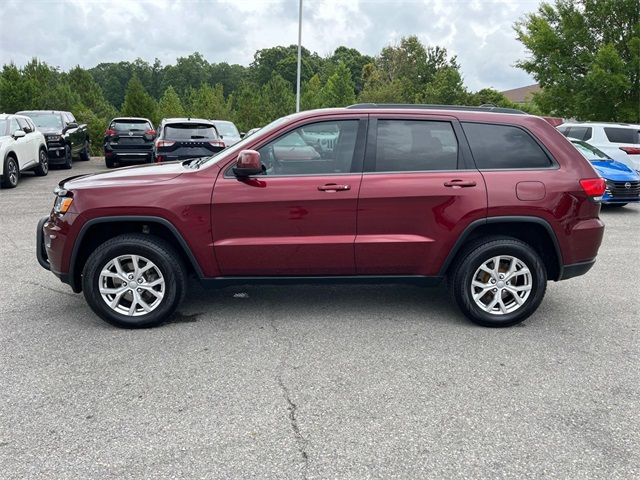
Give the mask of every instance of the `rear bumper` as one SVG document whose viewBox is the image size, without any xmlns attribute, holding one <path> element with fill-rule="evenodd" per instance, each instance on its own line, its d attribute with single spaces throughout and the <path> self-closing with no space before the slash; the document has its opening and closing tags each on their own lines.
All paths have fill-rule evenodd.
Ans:
<svg viewBox="0 0 640 480">
<path fill-rule="evenodd" d="M 595 258 L 588 261 L 568 265 L 564 265 L 561 270 L 558 280 L 565 280 L 586 274 L 593 266 L 596 260 Z"/>
<path fill-rule="evenodd" d="M 118 151 L 104 149 L 105 157 L 118 162 L 144 162 L 148 163 L 152 162 L 153 156 L 152 151 L 148 150 L 144 150 Z"/>
</svg>

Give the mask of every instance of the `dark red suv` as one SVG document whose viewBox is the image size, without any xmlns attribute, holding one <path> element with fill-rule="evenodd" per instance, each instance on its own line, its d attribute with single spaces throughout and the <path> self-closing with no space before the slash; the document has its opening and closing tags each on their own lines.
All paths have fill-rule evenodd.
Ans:
<svg viewBox="0 0 640 480">
<path fill-rule="evenodd" d="M 467 107 L 366 105 L 311 111 L 280 118 L 253 135 L 213 156 L 69 178 L 57 186 L 53 211 L 38 224 L 38 260 L 77 292 L 83 291 L 91 308 L 106 321 L 122 327 L 151 327 L 168 319 L 183 298 L 189 273 L 212 285 L 257 282 L 375 281 L 433 283 L 446 279 L 455 302 L 467 317 L 480 325 L 500 327 L 519 323 L 534 312 L 544 296 L 547 280 L 562 280 L 586 273 L 593 266 L 605 229 L 598 216 L 605 183 L 565 137 L 540 117 Z"/>
</svg>

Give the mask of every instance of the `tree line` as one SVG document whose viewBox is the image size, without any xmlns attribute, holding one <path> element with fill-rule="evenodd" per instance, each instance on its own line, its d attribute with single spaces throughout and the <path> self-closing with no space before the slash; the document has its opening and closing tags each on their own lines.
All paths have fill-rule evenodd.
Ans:
<svg viewBox="0 0 640 480">
<path fill-rule="evenodd" d="M 520 20 L 514 27 L 517 36 L 529 50 L 530 57 L 517 63 L 538 81 L 544 89 L 530 103 L 516 106 L 494 89 L 488 88 L 473 92 L 465 86 L 457 58 L 441 47 L 424 45 L 415 35 L 402 38 L 398 43 L 384 47 L 377 56 L 369 56 L 342 45 L 325 58 L 303 47 L 301 75 L 301 109 L 345 106 L 357 102 L 454 104 L 478 105 L 489 103 L 499 106 L 517 108 L 536 114 L 545 114 L 584 119 L 640 122 L 640 43 L 639 0 L 556 0 L 555 4 L 542 4 L 537 11 Z M 157 124 L 160 119 L 168 117 L 188 117 L 233 120 L 241 131 L 260 126 L 295 110 L 295 85 L 297 62 L 297 45 L 258 49 L 250 66 L 210 62 L 197 52 L 179 59 L 172 65 L 163 65 L 156 59 L 152 64 L 141 59 L 131 62 L 103 63 L 88 69 L 77 67 L 65 72 L 35 58 L 21 69 L 12 63 L 4 65 L 0 74 L 0 111 L 11 112 L 27 109 L 55 109 L 72 111 L 78 120 L 88 124 L 95 152 L 101 150 L 100 139 L 110 119 L 118 115 L 147 117 Z"/>
</svg>

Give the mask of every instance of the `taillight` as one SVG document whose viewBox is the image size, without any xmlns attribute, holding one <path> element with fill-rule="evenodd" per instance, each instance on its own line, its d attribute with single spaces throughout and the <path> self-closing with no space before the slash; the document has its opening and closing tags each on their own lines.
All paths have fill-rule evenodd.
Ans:
<svg viewBox="0 0 640 480">
<path fill-rule="evenodd" d="M 606 188 L 606 184 L 604 178 L 598 178 L 594 179 L 581 179 L 580 184 L 585 194 L 594 200 L 599 201 L 605 192 Z"/>
<path fill-rule="evenodd" d="M 630 155 L 639 155 L 640 153 L 640 147 L 619 147 L 619 149 Z"/>
<path fill-rule="evenodd" d="M 145 135 L 154 136 L 156 135 L 156 131 L 152 129 L 148 130 L 144 132 Z"/>
<path fill-rule="evenodd" d="M 107 129 L 105 132 L 105 136 L 114 136 L 116 133 L 116 131 L 111 129 Z"/>
<path fill-rule="evenodd" d="M 155 144 L 156 148 L 168 147 L 174 145 L 175 143 L 175 141 L 165 140 L 157 140 Z"/>
<path fill-rule="evenodd" d="M 224 142 L 225 141 L 218 140 L 208 141 L 209 144 L 215 147 L 220 147 L 225 148 L 226 146 Z"/>
</svg>

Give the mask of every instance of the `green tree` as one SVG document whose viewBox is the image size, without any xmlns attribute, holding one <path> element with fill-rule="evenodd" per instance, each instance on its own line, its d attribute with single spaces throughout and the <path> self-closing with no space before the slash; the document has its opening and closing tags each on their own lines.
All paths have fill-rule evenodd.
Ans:
<svg viewBox="0 0 640 480">
<path fill-rule="evenodd" d="M 289 114 L 295 111 L 295 96 L 292 90 L 291 84 L 278 74 L 274 73 L 269 81 L 261 88 L 261 94 L 262 106 L 265 112 L 265 123 L 269 122 L 276 119 Z"/>
<path fill-rule="evenodd" d="M 424 103 L 450 105 L 466 104 L 468 100 L 469 96 L 463 84 L 462 78 L 458 70 L 452 67 L 447 66 L 438 70 L 433 77 L 431 81 L 427 84 L 422 92 L 416 95 L 416 101 L 419 103 Z"/>
<path fill-rule="evenodd" d="M 223 86 L 220 84 L 213 86 L 204 83 L 197 89 L 191 89 L 188 93 L 186 102 L 188 114 L 193 117 L 199 118 L 225 120 L 229 120 L 232 116 L 229 104 L 225 98 L 223 92 Z"/>
<path fill-rule="evenodd" d="M 232 107 L 233 117 L 233 121 L 241 131 L 246 131 L 256 127 L 261 127 L 270 121 L 269 114 L 262 100 L 262 92 L 259 86 L 253 83 L 243 82 L 231 95 L 229 99 Z"/>
<path fill-rule="evenodd" d="M 542 110 L 561 116 L 575 116 L 583 119 L 640 122 L 640 0 L 556 0 L 553 4 L 543 3 L 536 12 L 526 16 L 514 25 L 518 38 L 529 51 L 529 58 L 519 61 L 516 65 L 533 75 L 544 91 L 534 96 L 534 101 Z"/>
<path fill-rule="evenodd" d="M 323 106 L 328 107 L 343 107 L 355 103 L 355 86 L 352 80 L 350 71 L 344 63 L 340 62 L 335 72 L 328 78 L 327 82 L 323 88 L 321 94 Z"/>
<path fill-rule="evenodd" d="M 323 104 L 322 90 L 323 86 L 319 74 L 315 74 L 310 80 L 302 85 L 301 90 L 301 110 L 308 110 L 322 108 Z"/>
<path fill-rule="evenodd" d="M 15 64 L 11 63 L 4 65 L 0 78 L 0 111 L 11 113 L 24 109 L 34 108 L 33 100 L 36 95 L 37 89 L 37 84 L 32 80 L 25 78 Z"/>
<path fill-rule="evenodd" d="M 185 117 L 185 111 L 178 95 L 173 87 L 169 86 L 164 93 L 158 104 L 158 116 L 160 119 L 165 118 Z"/>
<path fill-rule="evenodd" d="M 155 101 L 147 92 L 137 76 L 134 75 L 128 83 L 124 100 L 121 112 L 122 116 L 142 117 L 150 119 L 156 124 L 159 120 L 157 117 L 157 106 Z"/>
</svg>

